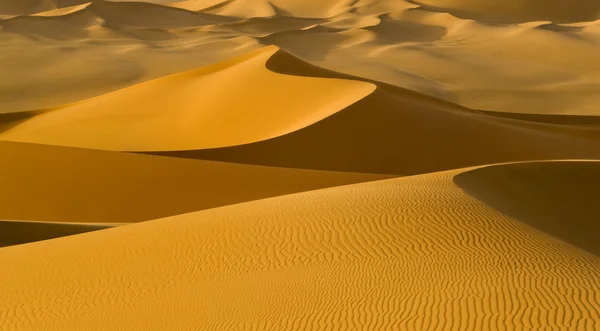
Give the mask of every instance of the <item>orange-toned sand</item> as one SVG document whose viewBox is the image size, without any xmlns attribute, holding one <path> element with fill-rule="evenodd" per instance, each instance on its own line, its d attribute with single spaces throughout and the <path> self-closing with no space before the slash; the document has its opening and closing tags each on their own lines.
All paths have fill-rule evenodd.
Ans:
<svg viewBox="0 0 600 331">
<path fill-rule="evenodd" d="M 81 330 L 600 330 L 600 190 L 600 2 L 591 0 L 37 0 L 0 0 L 0 331 Z"/>
<path fill-rule="evenodd" d="M 0 162 L 3 174 L 0 178 L 0 219 L 82 223 L 130 223 L 285 194 L 384 178 L 387 176 L 254 166 L 206 161 L 184 160 L 173 158 L 31 144 L 8 142 L 0 142 Z"/>
</svg>

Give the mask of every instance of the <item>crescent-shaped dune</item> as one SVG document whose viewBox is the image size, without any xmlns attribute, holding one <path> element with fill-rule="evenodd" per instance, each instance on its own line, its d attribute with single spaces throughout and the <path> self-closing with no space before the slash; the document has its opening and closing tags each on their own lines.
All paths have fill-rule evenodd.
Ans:
<svg viewBox="0 0 600 331">
<path fill-rule="evenodd" d="M 257 51 L 214 65 L 161 78 L 50 111 L 32 118 L 0 134 L 0 139 L 5 140 L 112 150 L 147 151 L 211 148 L 243 144 L 279 136 L 299 129 L 322 119 L 361 99 L 375 89 L 375 85 L 360 81 L 295 76 L 279 74 L 266 69 L 265 64 L 278 49 L 274 47 L 267 47 Z M 310 94 L 310 98 L 303 97 Z"/>
<path fill-rule="evenodd" d="M 470 329 L 571 329 L 594 330 L 600 321 L 600 262 L 596 257 L 504 215 L 465 193 L 453 183 L 453 176 L 465 174 L 466 169 L 339 187 L 240 204 L 54 240 L 0 249 L 0 263 L 10 268 L 0 273 L 2 313 L 0 328 L 7 330 L 43 329 L 48 330 L 78 329 L 99 330 L 135 329 L 206 330 L 241 329 Z M 535 192 L 537 184 L 554 182 L 556 164 L 541 165 L 533 182 L 524 181 Z M 573 173 L 592 166 L 599 174 L 600 164 L 570 162 L 565 165 Z M 589 210 L 574 211 L 597 213 L 599 204 L 588 204 Z"/>
<path fill-rule="evenodd" d="M 600 130 L 595 127 L 583 127 L 576 125 L 557 125 L 544 122 L 544 117 L 536 121 L 533 115 L 526 121 L 489 116 L 484 112 L 477 112 L 402 89 L 380 83 L 379 87 L 371 94 L 327 118 L 294 132 L 271 139 L 254 143 L 223 148 L 188 151 L 167 151 L 157 154 L 183 157 L 288 167 L 409 175 L 491 163 L 543 159 L 580 159 L 600 157 Z M 352 77 L 321 69 L 299 61 L 285 52 L 277 52 L 268 60 L 267 67 L 272 71 L 295 75 L 310 75 L 320 77 Z"/>
</svg>

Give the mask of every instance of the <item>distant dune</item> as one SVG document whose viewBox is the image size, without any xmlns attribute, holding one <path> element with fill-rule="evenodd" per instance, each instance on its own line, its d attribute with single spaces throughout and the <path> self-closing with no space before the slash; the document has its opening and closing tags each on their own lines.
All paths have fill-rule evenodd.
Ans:
<svg viewBox="0 0 600 331">
<path fill-rule="evenodd" d="M 11 267 L 9 272 L 0 273 L 2 302 L 8 309 L 0 324 L 3 329 L 80 329 L 92 325 L 94 329 L 166 328 L 175 330 L 204 329 L 320 329 L 328 326 L 333 329 L 594 329 L 600 318 L 600 263 L 598 258 L 502 214 L 465 193 L 453 183 L 453 177 L 469 170 L 445 172 L 327 189 L 223 207 L 180 216 L 43 242 L 0 249 L 0 262 Z M 554 164 L 544 165 L 544 175 L 534 174 L 538 181 L 547 174 L 552 181 Z M 570 162 L 572 172 L 589 168 L 588 164 Z M 593 204 L 588 212 L 598 212 L 597 204 Z M 586 187 L 596 185 L 590 180 Z"/>
</svg>

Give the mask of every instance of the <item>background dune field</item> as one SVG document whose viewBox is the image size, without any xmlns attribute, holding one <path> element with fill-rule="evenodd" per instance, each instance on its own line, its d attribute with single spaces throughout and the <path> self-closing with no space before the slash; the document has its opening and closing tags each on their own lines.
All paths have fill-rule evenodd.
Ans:
<svg viewBox="0 0 600 331">
<path fill-rule="evenodd" d="M 0 285 L 0 331 L 61 330 L 600 330 L 600 103 L 600 2 L 589 0 L 112 0 L 0 0 Z"/>
</svg>

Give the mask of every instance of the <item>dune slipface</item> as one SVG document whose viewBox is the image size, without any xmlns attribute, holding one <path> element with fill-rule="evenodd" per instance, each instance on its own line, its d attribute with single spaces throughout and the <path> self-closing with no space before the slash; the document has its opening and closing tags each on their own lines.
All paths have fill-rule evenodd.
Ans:
<svg viewBox="0 0 600 331">
<path fill-rule="evenodd" d="M 589 0 L 0 0 L 0 331 L 61 330 L 600 330 L 600 190 L 600 1 Z"/>
<path fill-rule="evenodd" d="M 265 68 L 265 63 L 278 48 L 269 47 L 223 63 L 158 79 L 95 98 L 44 112 L 0 134 L 0 139 L 13 141 L 30 142 L 101 149 L 139 151 L 211 148 L 249 143 L 282 135 L 314 123 L 359 100 L 373 91 L 375 86 L 366 82 L 293 76 L 274 73 Z"/>
</svg>

